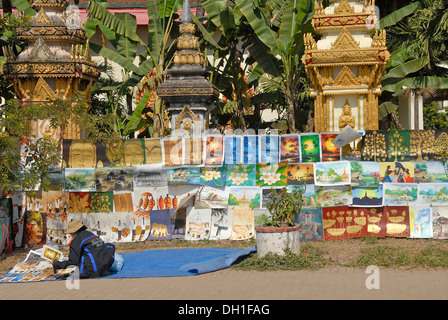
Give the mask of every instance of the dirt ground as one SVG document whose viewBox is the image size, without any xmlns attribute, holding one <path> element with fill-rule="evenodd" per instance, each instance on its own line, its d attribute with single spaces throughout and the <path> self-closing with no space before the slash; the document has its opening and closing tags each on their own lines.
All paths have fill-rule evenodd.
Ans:
<svg viewBox="0 0 448 320">
<path fill-rule="evenodd" d="M 331 259 L 333 265 L 341 265 L 348 264 L 356 260 L 362 254 L 363 250 L 377 246 L 382 246 L 399 247 L 411 250 L 416 252 L 422 249 L 435 246 L 448 251 L 448 241 L 444 240 L 424 239 L 394 238 L 371 239 L 367 238 L 361 238 L 359 239 L 349 239 L 326 241 L 307 243 L 302 245 L 308 245 L 322 249 L 325 258 Z M 233 241 L 229 240 L 215 241 L 190 241 L 174 239 L 173 240 L 155 241 L 149 241 L 134 243 L 116 243 L 116 248 L 118 253 L 154 249 L 211 247 L 240 248 L 247 248 L 256 245 L 256 241 L 254 239 L 242 241 Z M 20 259 L 24 259 L 30 250 L 39 248 L 20 248 L 15 250 L 12 254 L 4 255 L 0 258 L 0 275 L 4 274 L 17 263 Z M 68 255 L 68 246 L 59 248 L 65 255 Z"/>
</svg>

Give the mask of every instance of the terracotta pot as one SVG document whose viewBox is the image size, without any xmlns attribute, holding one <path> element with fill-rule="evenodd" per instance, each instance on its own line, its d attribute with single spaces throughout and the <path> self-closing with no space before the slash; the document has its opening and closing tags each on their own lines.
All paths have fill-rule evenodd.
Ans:
<svg viewBox="0 0 448 320">
<path fill-rule="evenodd" d="M 284 255 L 287 248 L 294 252 L 298 254 L 300 251 L 300 243 L 299 230 L 300 226 L 296 224 L 295 226 L 289 227 L 281 227 L 281 228 L 269 226 L 258 226 L 255 228 L 256 234 L 257 256 L 260 258 L 270 252 L 274 254 Z"/>
</svg>

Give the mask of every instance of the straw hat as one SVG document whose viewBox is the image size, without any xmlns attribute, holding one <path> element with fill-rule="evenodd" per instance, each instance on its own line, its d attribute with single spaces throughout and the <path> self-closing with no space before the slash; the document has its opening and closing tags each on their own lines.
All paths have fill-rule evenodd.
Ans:
<svg viewBox="0 0 448 320">
<path fill-rule="evenodd" d="M 80 220 L 72 220 L 74 221 L 70 221 L 68 225 L 67 233 L 71 233 L 70 234 L 74 233 L 84 226 L 83 222 Z"/>
</svg>

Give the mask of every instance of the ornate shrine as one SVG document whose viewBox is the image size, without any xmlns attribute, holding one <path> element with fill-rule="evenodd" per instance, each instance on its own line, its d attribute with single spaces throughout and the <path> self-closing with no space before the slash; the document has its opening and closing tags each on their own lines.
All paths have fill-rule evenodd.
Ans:
<svg viewBox="0 0 448 320">
<path fill-rule="evenodd" d="M 315 2 L 315 11 L 312 23 L 314 30 L 321 38 L 316 41 L 310 33 L 304 35 L 305 51 L 302 60 L 306 67 L 306 71 L 312 86 L 311 95 L 314 99 L 315 132 L 341 131 L 348 125 L 356 130 L 378 130 L 378 97 L 381 93 L 381 78 L 384 74 L 390 55 L 386 47 L 386 34 L 384 30 L 375 30 L 372 23 L 376 18 L 374 8 L 374 0 L 330 0 L 330 5 L 324 8 L 321 2 Z"/>
<path fill-rule="evenodd" d="M 6 60 L 3 65 L 3 73 L 14 85 L 18 100 L 24 105 L 31 103 L 41 102 L 61 96 L 68 99 L 80 91 L 85 102 L 90 103 L 90 95 L 93 84 L 99 77 L 100 73 L 94 61 L 92 61 L 85 31 L 75 13 L 70 11 L 69 0 L 30 0 L 30 6 L 38 12 L 32 17 L 29 28 L 16 27 L 15 32 L 18 39 L 26 42 L 26 48 L 16 56 L 10 48 L 4 48 Z M 44 119 L 33 124 L 31 135 L 57 137 L 57 133 L 50 129 L 48 120 Z M 68 130 L 61 135 L 66 139 L 80 139 L 79 129 L 73 125 L 69 125 Z"/>
<path fill-rule="evenodd" d="M 179 29 L 181 35 L 177 40 L 177 51 L 174 56 L 174 66 L 166 72 L 170 75 L 170 78 L 160 85 L 157 90 L 157 94 L 165 100 L 167 104 L 166 108 L 171 116 L 172 136 L 198 135 L 203 134 L 207 127 L 207 118 L 209 113 L 214 107 L 213 102 L 219 97 L 219 92 L 217 88 L 208 81 L 205 77 L 209 75 L 204 66 L 205 62 L 205 55 L 199 51 L 199 40 L 195 35 L 196 28 L 192 20 L 189 1 L 184 1 L 183 6 L 181 19 L 182 23 Z"/>
</svg>

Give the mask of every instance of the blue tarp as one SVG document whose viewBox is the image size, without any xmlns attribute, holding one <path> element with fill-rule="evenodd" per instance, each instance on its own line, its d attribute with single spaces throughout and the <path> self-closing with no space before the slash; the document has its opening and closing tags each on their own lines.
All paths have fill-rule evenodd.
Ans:
<svg viewBox="0 0 448 320">
<path fill-rule="evenodd" d="M 219 248 L 196 248 L 174 249 L 165 249 L 149 250 L 138 252 L 119 253 L 124 259 L 124 265 L 121 271 L 111 274 L 102 278 L 134 278 L 157 277 L 168 277 L 197 275 L 222 269 L 229 267 L 239 258 L 256 251 L 256 246 L 243 249 Z"/>
</svg>

